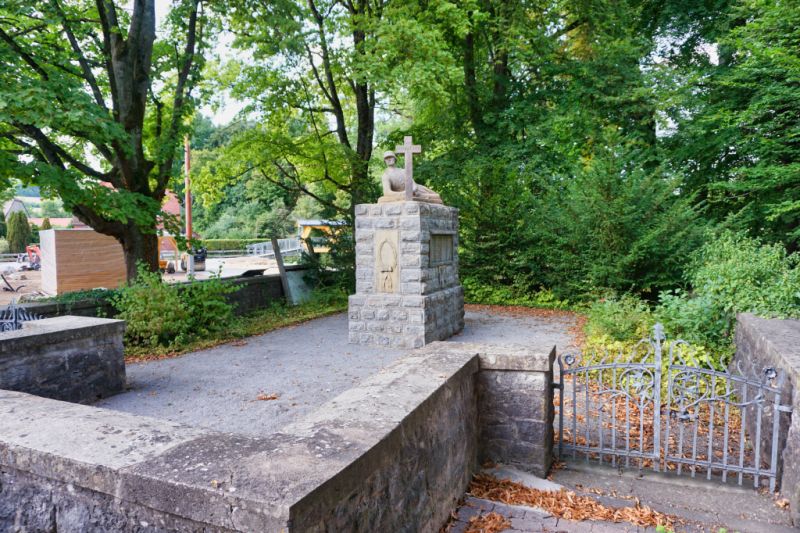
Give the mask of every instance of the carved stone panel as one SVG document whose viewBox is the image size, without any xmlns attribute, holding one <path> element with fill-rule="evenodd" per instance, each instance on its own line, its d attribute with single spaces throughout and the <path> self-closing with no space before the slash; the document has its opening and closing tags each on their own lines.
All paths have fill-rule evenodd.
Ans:
<svg viewBox="0 0 800 533">
<path fill-rule="evenodd" d="M 393 293 L 398 292 L 400 276 L 399 275 L 399 260 L 398 256 L 399 250 L 399 235 L 398 230 L 377 230 L 375 233 L 375 265 L 376 281 L 375 286 L 377 292 L 386 293 Z"/>
</svg>

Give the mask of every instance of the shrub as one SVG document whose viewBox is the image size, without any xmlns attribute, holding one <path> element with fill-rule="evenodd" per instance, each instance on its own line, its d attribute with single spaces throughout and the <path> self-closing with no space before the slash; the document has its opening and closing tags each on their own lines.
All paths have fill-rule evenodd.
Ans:
<svg viewBox="0 0 800 533">
<path fill-rule="evenodd" d="M 162 282 L 160 274 L 149 271 L 144 265 L 140 263 L 135 280 L 129 285 L 120 289 L 110 300 L 119 313 L 117 318 L 124 319 L 127 323 L 125 338 L 134 344 L 149 346 L 169 346 L 181 344 L 189 339 L 191 330 L 191 320 L 189 311 L 175 287 Z"/>
<path fill-rule="evenodd" d="M 49 218 L 45 217 L 43 220 L 42 225 L 40 228 L 40 231 L 52 229 L 52 226 Z"/>
<path fill-rule="evenodd" d="M 780 244 L 764 244 L 759 240 L 728 231 L 715 235 L 711 235 L 705 245 L 695 254 L 687 277 L 693 292 L 672 291 L 661 293 L 656 315 L 668 328 L 687 340 L 730 351 L 737 312 L 750 312 L 765 317 L 800 317 L 800 272 L 797 255 L 788 255 Z"/>
<path fill-rule="evenodd" d="M 206 280 L 199 282 L 193 282 L 179 289 L 180 298 L 190 313 L 192 336 L 203 337 L 222 331 L 229 326 L 233 316 L 233 306 L 227 302 L 226 295 L 236 291 L 239 286 L 224 282 L 220 279 L 219 273 Z"/>
<path fill-rule="evenodd" d="M 183 286 L 171 285 L 163 282 L 160 275 L 151 271 L 139 264 L 137 278 L 128 286 L 120 289 L 109 298 L 119 313 L 118 317 L 127 321 L 126 338 L 134 345 L 174 347 L 196 338 L 208 337 L 229 327 L 233 318 L 233 306 L 227 302 L 226 295 L 239 289 L 236 285 L 225 283 L 217 275 L 208 280 L 195 281 Z"/>
<path fill-rule="evenodd" d="M 31 240 L 31 228 L 29 224 L 28 219 L 25 213 L 20 210 L 11 214 L 8 219 L 7 238 L 9 245 L 9 249 L 11 253 L 21 253 L 25 251 L 27 245 L 29 245 Z"/>
<path fill-rule="evenodd" d="M 569 301 L 564 299 L 557 299 L 551 290 L 525 291 L 506 285 L 490 285 L 483 283 L 474 277 L 465 277 L 462 281 L 465 293 L 465 301 L 469 303 L 492 305 L 512 305 L 556 309 L 569 309 Z"/>
<path fill-rule="evenodd" d="M 9 253 L 9 245 L 8 241 L 4 238 L 0 238 L 0 253 Z"/>
<path fill-rule="evenodd" d="M 647 304 L 633 295 L 626 294 L 619 297 L 604 298 L 592 304 L 587 313 L 586 333 L 590 336 L 607 336 L 614 341 L 625 342 L 636 341 L 647 336 L 653 323 L 653 317 Z"/>
<path fill-rule="evenodd" d="M 257 239 L 202 239 L 201 245 L 210 251 L 227 250 L 245 250 L 247 245 L 269 241 L 269 238 L 259 238 Z"/>
</svg>

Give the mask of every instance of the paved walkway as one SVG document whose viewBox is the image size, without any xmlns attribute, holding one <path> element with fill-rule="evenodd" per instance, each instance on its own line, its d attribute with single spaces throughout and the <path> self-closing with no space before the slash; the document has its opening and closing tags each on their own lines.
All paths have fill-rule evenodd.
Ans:
<svg viewBox="0 0 800 533">
<path fill-rule="evenodd" d="M 347 314 L 339 314 L 250 338 L 243 345 L 229 344 L 172 359 L 127 365 L 127 374 L 130 391 L 98 402 L 96 406 L 143 415 L 153 416 L 187 424 L 208 427 L 219 431 L 261 435 L 268 434 L 306 415 L 317 407 L 410 351 L 347 344 Z M 520 343 L 546 348 L 568 344 L 570 340 L 567 330 L 572 321 L 564 318 L 546 318 L 481 310 L 466 312 L 465 331 L 451 340 L 465 342 Z M 258 400 L 259 395 L 278 395 L 277 400 Z"/>
<path fill-rule="evenodd" d="M 789 533 L 798 531 L 791 527 L 789 512 L 777 507 L 770 495 L 757 492 L 751 488 L 711 481 L 645 471 L 640 475 L 636 469 L 620 471 L 604 466 L 569 462 L 561 469 L 554 472 L 550 483 L 513 469 L 505 468 L 489 473 L 501 479 L 507 478 L 530 487 L 542 490 L 563 487 L 581 496 L 588 496 L 607 506 L 619 508 L 635 505 L 636 501 L 657 511 L 677 517 L 674 532 L 702 532 L 715 533 L 722 531 L 748 533 Z M 629 523 L 616 523 L 597 521 L 578 522 L 557 518 L 542 510 L 530 507 L 504 504 L 467 495 L 450 526 L 449 533 L 463 533 L 468 528 L 470 518 L 494 512 L 506 517 L 512 523 L 508 533 L 537 532 L 543 531 L 579 533 L 618 532 L 655 532 L 657 528 L 642 528 Z"/>
</svg>

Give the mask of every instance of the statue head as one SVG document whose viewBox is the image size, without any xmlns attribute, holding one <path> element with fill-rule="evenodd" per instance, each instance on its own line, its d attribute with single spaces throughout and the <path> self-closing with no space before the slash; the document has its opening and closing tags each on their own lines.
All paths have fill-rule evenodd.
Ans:
<svg viewBox="0 0 800 533">
<path fill-rule="evenodd" d="M 392 167 L 394 167 L 396 163 L 396 155 L 394 152 L 390 151 L 386 151 L 383 155 L 383 159 L 387 166 Z"/>
</svg>

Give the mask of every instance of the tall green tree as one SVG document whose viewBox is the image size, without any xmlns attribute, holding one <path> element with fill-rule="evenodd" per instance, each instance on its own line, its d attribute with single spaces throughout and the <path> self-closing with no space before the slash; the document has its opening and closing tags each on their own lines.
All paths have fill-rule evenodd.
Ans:
<svg viewBox="0 0 800 533">
<path fill-rule="evenodd" d="M 682 98 L 677 99 L 673 114 L 678 127 L 670 140 L 674 147 L 675 166 L 686 173 L 685 187 L 707 202 L 710 216 L 773 242 L 783 242 L 791 252 L 800 248 L 800 101 L 800 44 L 800 4 L 794 1 L 739 0 L 723 18 L 726 31 L 719 36 L 717 50 L 718 60 L 694 69 Z"/>
<path fill-rule="evenodd" d="M 39 186 L 45 194 L 62 198 L 65 208 L 99 232 L 115 237 L 123 247 L 129 280 L 136 275 L 136 261 L 144 261 L 151 269 L 157 269 L 157 244 L 156 229 L 162 200 L 172 175 L 185 118 L 193 106 L 192 91 L 199 77 L 203 51 L 211 27 L 202 0 L 176 0 L 157 40 L 155 0 L 136 0 L 125 4 L 109 0 L 44 1 L 35 3 L 19 0 L 9 0 L 0 6 L 0 181 L 14 177 Z"/>
<path fill-rule="evenodd" d="M 9 217 L 7 225 L 7 240 L 9 244 L 9 251 L 12 253 L 21 253 L 25 252 L 27 246 L 31 243 L 32 233 L 31 227 L 26 214 L 20 210 L 12 213 Z"/>
</svg>

